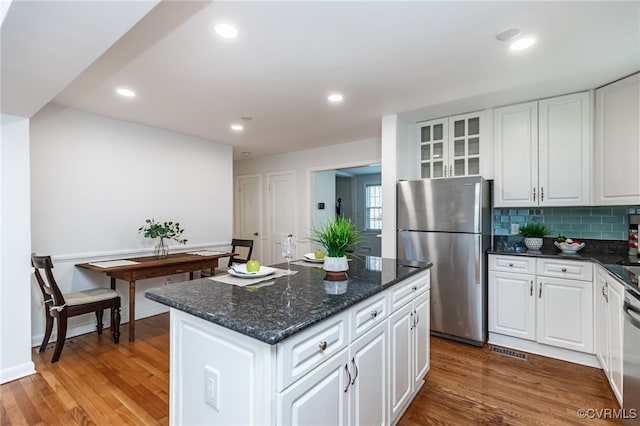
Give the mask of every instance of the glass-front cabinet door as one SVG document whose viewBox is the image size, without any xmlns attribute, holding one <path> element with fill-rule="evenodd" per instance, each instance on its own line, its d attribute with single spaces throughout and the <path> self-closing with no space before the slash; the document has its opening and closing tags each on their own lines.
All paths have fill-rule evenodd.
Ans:
<svg viewBox="0 0 640 426">
<path fill-rule="evenodd" d="M 445 119 L 433 120 L 419 124 L 420 160 L 421 178 L 441 178 L 446 177 L 445 174 L 448 161 L 448 142 L 447 138 L 448 130 L 448 122 L 446 118 Z"/>
<path fill-rule="evenodd" d="M 442 178 L 480 175 L 480 153 L 482 112 L 478 112 L 418 123 L 418 134 L 420 149 L 420 169 L 422 178 Z"/>
<path fill-rule="evenodd" d="M 449 176 L 456 177 L 478 175 L 480 174 L 480 123 L 481 117 L 477 114 L 473 113 L 449 118 L 450 130 L 451 149 Z"/>
</svg>

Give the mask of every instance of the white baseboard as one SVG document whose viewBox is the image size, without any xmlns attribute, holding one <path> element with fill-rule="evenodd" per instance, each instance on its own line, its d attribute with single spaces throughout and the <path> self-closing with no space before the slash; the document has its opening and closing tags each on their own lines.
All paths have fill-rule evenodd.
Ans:
<svg viewBox="0 0 640 426">
<path fill-rule="evenodd" d="M 488 343 L 509 348 L 557 359 L 574 363 L 602 369 L 595 354 L 589 354 L 570 350 L 562 348 L 554 347 L 527 340 L 490 332 Z"/>
<path fill-rule="evenodd" d="M 1 370 L 0 371 L 0 384 L 2 384 L 36 373 L 34 362 L 30 361 L 22 364 Z"/>
<path fill-rule="evenodd" d="M 96 332 L 96 323 L 93 317 L 91 321 L 87 321 L 69 328 L 68 326 L 66 338 L 74 337 L 85 334 Z M 157 306 L 151 306 L 145 309 L 140 310 L 136 310 L 136 319 L 140 319 L 150 317 L 170 311 L 168 307 L 157 303 Z M 32 347 L 39 347 L 41 344 L 44 337 L 44 333 L 40 333 L 39 335 L 32 336 Z M 103 320 L 104 328 L 105 332 L 109 332 L 110 323 L 110 314 L 106 310 Z M 49 340 L 49 344 L 57 340 L 55 320 L 52 334 Z M 121 322 L 121 332 L 124 325 L 129 323 L 128 317 L 123 316 Z"/>
</svg>

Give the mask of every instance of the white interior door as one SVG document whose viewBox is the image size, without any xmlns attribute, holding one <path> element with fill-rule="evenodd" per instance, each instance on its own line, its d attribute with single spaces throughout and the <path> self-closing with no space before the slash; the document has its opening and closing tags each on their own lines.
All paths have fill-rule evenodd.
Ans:
<svg viewBox="0 0 640 426">
<path fill-rule="evenodd" d="M 285 261 L 281 254 L 281 241 L 291 233 L 298 242 L 302 236 L 296 235 L 297 223 L 297 208 L 296 177 L 295 172 L 291 171 L 268 175 L 268 210 L 267 221 L 268 225 L 269 253 L 263 253 L 265 259 L 269 258 L 271 264 L 283 262 Z M 301 253 L 296 253 L 296 258 L 300 257 Z"/>
<path fill-rule="evenodd" d="M 246 239 L 250 239 L 254 241 L 254 248 L 252 258 L 262 261 L 263 257 L 262 246 L 262 240 L 261 221 L 263 217 L 262 208 L 263 204 L 262 177 L 259 175 L 248 175 L 246 176 L 237 176 L 235 186 L 236 189 L 234 223 L 234 238 Z"/>
</svg>

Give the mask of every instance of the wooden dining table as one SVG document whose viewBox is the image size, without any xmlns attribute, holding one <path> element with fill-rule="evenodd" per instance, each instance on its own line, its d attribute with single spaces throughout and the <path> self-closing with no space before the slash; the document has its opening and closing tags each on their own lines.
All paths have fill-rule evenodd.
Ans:
<svg viewBox="0 0 640 426">
<path fill-rule="evenodd" d="M 128 282 L 129 288 L 129 341 L 135 340 L 135 285 L 137 280 L 161 277 L 183 273 L 189 273 L 189 279 L 193 280 L 193 272 L 204 270 L 214 271 L 218 264 L 218 259 L 236 255 L 235 253 L 201 250 L 203 251 L 171 254 L 164 258 L 158 258 L 154 256 L 149 256 L 75 264 L 76 267 L 107 274 L 110 278 L 111 289 L 116 289 L 116 278 Z"/>
</svg>

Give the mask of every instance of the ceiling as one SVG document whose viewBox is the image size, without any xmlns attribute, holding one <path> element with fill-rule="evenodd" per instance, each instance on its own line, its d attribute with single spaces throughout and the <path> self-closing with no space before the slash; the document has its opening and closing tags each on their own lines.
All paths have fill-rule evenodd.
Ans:
<svg viewBox="0 0 640 426">
<path fill-rule="evenodd" d="M 457 2 L 269 2 L 174 2 L 162 1 L 144 16 L 129 30 L 50 100 L 56 103 L 92 113 L 167 129 L 232 145 L 235 159 L 241 159 L 243 150 L 253 153 L 249 158 L 379 137 L 381 116 L 397 113 L 410 122 L 592 88 L 640 70 L 640 2 L 595 2 Z M 508 26 L 521 27 L 523 35 L 533 35 L 538 42 L 527 51 L 511 52 L 507 43 L 496 40 L 495 33 Z M 240 30 L 238 39 L 222 39 L 213 32 L 214 23 L 231 22 Z M 74 55 L 68 45 L 51 40 L 47 47 L 68 60 Z M 50 7 L 74 5 L 75 21 L 90 13 L 78 6 L 92 2 L 51 2 Z M 137 91 L 137 97 L 128 99 L 115 95 L 115 89 L 123 85 Z M 9 13 L 2 27 L 11 19 L 12 26 L 34 19 Z M 336 90 L 344 95 L 344 102 L 330 105 L 326 96 Z M 229 129 L 232 122 L 245 125 L 240 133 Z M 50 12 L 37 17 L 42 22 L 54 18 Z M 87 38 L 81 30 L 72 35 L 80 40 Z M 112 2 L 135 8 L 136 2 Z M 30 16 L 39 15 L 37 8 L 30 8 Z"/>
</svg>

